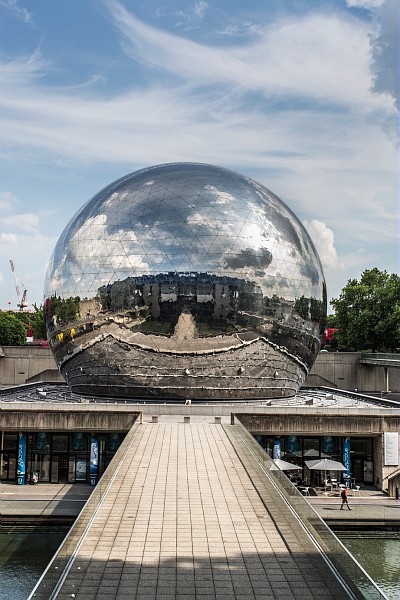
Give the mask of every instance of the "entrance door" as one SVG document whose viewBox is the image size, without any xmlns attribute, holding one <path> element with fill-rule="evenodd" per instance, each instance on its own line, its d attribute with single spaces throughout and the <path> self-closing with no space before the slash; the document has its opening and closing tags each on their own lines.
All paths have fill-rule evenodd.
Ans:
<svg viewBox="0 0 400 600">
<path fill-rule="evenodd" d="M 68 457 L 65 455 L 61 456 L 59 456 L 58 467 L 58 479 L 59 483 L 67 483 L 68 481 Z"/>
<path fill-rule="evenodd" d="M 7 481 L 16 479 L 16 472 L 17 458 L 16 454 L 7 453 L 5 452 L 2 456 L 1 479 Z"/>
<path fill-rule="evenodd" d="M 51 483 L 68 483 L 68 455 L 53 455 L 51 462 Z"/>
<path fill-rule="evenodd" d="M 359 483 L 364 483 L 364 461 L 360 459 L 356 459 L 355 461 L 354 459 L 354 465 L 352 471 L 355 474 L 353 475 L 356 484 Z"/>
</svg>

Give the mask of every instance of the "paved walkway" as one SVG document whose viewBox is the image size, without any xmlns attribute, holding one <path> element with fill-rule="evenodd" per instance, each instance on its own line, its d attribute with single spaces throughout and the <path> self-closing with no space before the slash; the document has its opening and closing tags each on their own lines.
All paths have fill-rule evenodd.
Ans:
<svg viewBox="0 0 400 600">
<path fill-rule="evenodd" d="M 94 488 L 85 483 L 79 484 L 50 484 L 42 483 L 35 485 L 28 485 L 20 486 L 14 483 L 0 482 L 0 521 L 10 522 L 14 519 L 18 521 L 28 521 L 52 520 L 56 523 L 58 519 L 69 518 L 71 522 L 75 519 L 83 507 Z"/>
<path fill-rule="evenodd" d="M 25 521 L 48 520 L 53 517 L 55 524 L 58 519 L 69 518 L 71 523 L 77 516 L 94 488 L 87 483 L 65 484 L 44 484 L 19 486 L 14 483 L 0 482 L 0 522 Z M 356 495 L 349 495 L 349 501 L 352 511 L 344 510 L 340 512 L 341 501 L 338 495 L 322 495 L 305 498 L 328 524 L 334 521 L 336 525 L 341 523 L 345 524 L 364 523 L 370 525 L 375 522 L 377 525 L 390 524 L 400 527 L 400 500 L 389 498 L 382 492 L 375 490 L 365 490 Z"/>
<path fill-rule="evenodd" d="M 347 598 L 346 594 L 306 534 L 293 518 L 289 522 L 286 515 L 276 507 L 275 499 L 271 497 L 272 513 L 264 506 L 222 426 L 208 423 L 160 423 L 142 425 L 81 545 L 57 597 L 61 600 L 72 597 L 96 600 L 118 598 L 175 599 L 275 599 L 290 600 Z"/>
</svg>

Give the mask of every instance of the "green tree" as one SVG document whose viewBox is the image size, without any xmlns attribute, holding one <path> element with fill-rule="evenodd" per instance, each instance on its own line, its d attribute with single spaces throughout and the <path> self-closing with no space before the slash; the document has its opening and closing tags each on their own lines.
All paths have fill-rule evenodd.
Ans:
<svg viewBox="0 0 400 600">
<path fill-rule="evenodd" d="M 35 313 L 32 314 L 31 325 L 34 339 L 46 339 L 47 336 L 45 324 L 45 319 L 44 306 L 41 304 L 39 308 L 35 303 L 34 305 Z"/>
<path fill-rule="evenodd" d="M 337 319 L 335 314 L 328 314 L 326 318 L 326 327 L 329 328 L 337 328 Z"/>
<path fill-rule="evenodd" d="M 7 314 L 12 315 L 22 323 L 25 325 L 25 329 L 27 336 L 30 330 L 31 331 L 34 339 L 46 339 L 45 319 L 44 308 L 42 304 L 39 308 L 34 303 L 34 312 L 17 311 L 7 312 Z"/>
<path fill-rule="evenodd" d="M 347 351 L 393 351 L 400 347 L 400 277 L 395 274 L 389 274 L 376 268 L 362 272 L 360 280 L 355 279 L 349 280 L 338 298 L 330 301 L 335 311 L 336 325 L 339 329 L 335 334 L 339 349 Z"/>
<path fill-rule="evenodd" d="M 0 311 L 0 345 L 7 346 L 18 346 L 26 344 L 27 332 L 26 327 L 15 315 Z"/>
</svg>

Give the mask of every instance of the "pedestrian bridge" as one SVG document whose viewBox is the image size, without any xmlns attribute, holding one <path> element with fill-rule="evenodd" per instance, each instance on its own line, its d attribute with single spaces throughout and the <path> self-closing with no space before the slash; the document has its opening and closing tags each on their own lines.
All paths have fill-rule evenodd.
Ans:
<svg viewBox="0 0 400 600">
<path fill-rule="evenodd" d="M 359 362 L 361 364 L 367 364 L 386 367 L 400 367 L 400 354 L 390 353 L 362 353 Z"/>
<path fill-rule="evenodd" d="M 164 417 L 151 423 L 135 423 L 125 438 L 113 461 L 96 487 L 70 532 L 30 596 L 36 599 L 96 598 L 229 599 L 323 599 L 365 598 L 386 598 L 281 471 L 272 469 L 273 463 L 237 419 L 231 424 L 205 417 L 183 421 L 181 417 Z"/>
</svg>

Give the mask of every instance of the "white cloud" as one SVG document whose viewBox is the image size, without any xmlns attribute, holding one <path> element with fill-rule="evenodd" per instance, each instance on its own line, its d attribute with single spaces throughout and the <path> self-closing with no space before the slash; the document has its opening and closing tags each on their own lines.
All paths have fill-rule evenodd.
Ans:
<svg viewBox="0 0 400 600">
<path fill-rule="evenodd" d="M 203 0 L 198 0 L 195 4 L 193 11 L 198 17 L 203 18 L 204 14 L 208 7 L 208 3 Z"/>
<path fill-rule="evenodd" d="M 382 93 L 388 93 L 395 101 L 396 106 L 399 108 L 399 9 L 397 0 L 385 0 L 382 4 L 376 18 L 379 24 L 378 32 L 370 38 L 373 46 L 373 59 L 372 63 L 373 77 L 373 90 Z"/>
<path fill-rule="evenodd" d="M 115 0 L 110 5 L 115 22 L 125 37 L 127 51 L 133 59 L 149 66 L 169 72 L 173 77 L 188 81 L 193 85 L 210 84 L 233 84 L 238 88 L 261 92 L 267 97 L 285 95 L 309 98 L 317 96 L 320 100 L 324 99 L 341 104 L 361 103 L 365 108 L 377 107 L 385 102 L 370 93 L 370 47 L 368 27 L 361 22 L 339 15 L 322 13 L 318 14 L 309 13 L 302 17 L 290 17 L 265 27 L 253 43 L 246 45 L 232 45 L 228 48 L 205 46 L 146 25 Z"/>
<path fill-rule="evenodd" d="M 17 0 L 0 0 L 0 6 L 8 10 L 13 14 L 24 21 L 26 23 L 30 23 L 32 19 L 31 13 L 25 8 L 20 5 L 21 3 Z"/>
<path fill-rule="evenodd" d="M 39 216 L 33 213 L 24 213 L 0 218 L 0 225 L 7 228 L 11 228 L 26 232 L 33 233 L 38 232 Z"/>
<path fill-rule="evenodd" d="M 362 8 L 368 10 L 370 10 L 379 7 L 383 4 L 384 0 L 346 0 L 347 7 L 348 6 L 352 8 Z"/>
<path fill-rule="evenodd" d="M 197 25 L 204 17 L 206 11 L 208 7 L 208 3 L 203 0 L 198 0 L 192 7 L 185 10 L 176 10 L 174 15 L 182 19 L 183 23 L 187 27 L 193 27 Z M 182 23 L 178 23 L 178 27 L 179 25 Z"/>
<path fill-rule="evenodd" d="M 17 234 L 13 233 L 8 233 L 0 232 L 0 241 L 5 243 L 6 244 L 18 244 L 19 240 Z"/>
<path fill-rule="evenodd" d="M 169 161 L 193 159 L 220 163 L 223 155 L 225 164 L 261 166 L 266 160 L 282 164 L 282 157 L 288 165 L 303 159 L 308 152 L 319 157 L 312 147 L 321 147 L 326 155 L 340 144 L 339 133 L 356 148 L 360 133 L 354 130 L 365 111 L 377 111 L 381 122 L 393 117 L 392 104 L 387 98 L 371 94 L 369 33 L 367 25 L 335 16 L 310 14 L 299 21 L 288 20 L 272 24 L 253 44 L 217 48 L 201 45 L 145 25 L 118 4 L 113 2 L 113 14 L 129 45 L 130 52 L 134 60 L 147 62 L 174 77 L 179 72 L 187 83 L 155 84 L 139 88 L 132 82 L 131 89 L 104 97 L 91 89 L 46 87 L 41 85 L 44 70 L 50 67 L 38 52 L 26 59 L 0 65 L 1 94 L 0 99 L 0 128 L 5 147 L 20 148 L 20 156 L 30 160 L 38 148 L 48 153 L 60 165 L 80 160 L 135 163 L 139 166 Z M 293 109 L 286 101 L 283 110 L 276 112 L 273 103 L 282 98 L 288 99 L 302 96 L 317 103 Z M 247 95 L 257 91 L 265 97 L 249 109 Z M 319 111 L 326 100 L 330 110 Z M 333 108 L 334 101 L 341 105 L 340 112 Z"/>
<path fill-rule="evenodd" d="M 340 266 L 334 240 L 334 234 L 332 230 L 326 226 L 326 224 L 317 220 L 313 220 L 309 221 L 304 221 L 303 223 L 313 242 L 318 252 L 322 265 L 324 269 L 335 269 L 340 268 Z"/>
<path fill-rule="evenodd" d="M 329 302 L 332 297 L 338 297 L 347 280 L 350 276 L 349 273 L 358 273 L 359 266 L 360 262 L 364 264 L 365 257 L 359 262 L 351 262 L 348 255 L 339 257 L 335 244 L 335 238 L 334 233 L 324 222 L 314 219 L 309 221 L 305 220 L 303 223 L 313 242 L 316 248 L 322 264 L 327 286 L 328 308 L 328 312 L 332 312 Z"/>
<path fill-rule="evenodd" d="M 18 203 L 18 199 L 10 192 L 0 192 L 0 210 L 10 210 L 14 208 Z"/>
<path fill-rule="evenodd" d="M 229 36 L 256 35 L 262 34 L 263 29 L 259 24 L 249 21 L 245 21 L 240 23 L 231 23 L 227 25 L 222 29 L 217 30 L 218 35 Z"/>
</svg>

